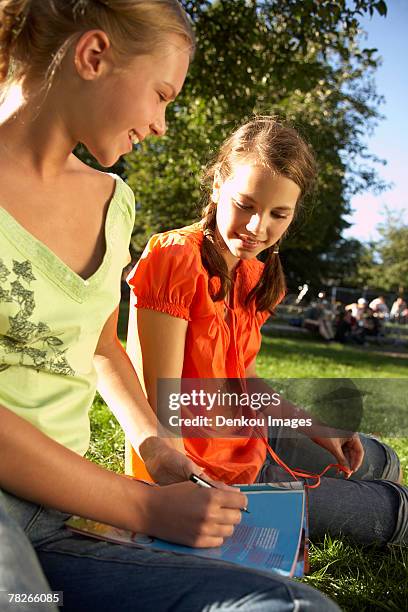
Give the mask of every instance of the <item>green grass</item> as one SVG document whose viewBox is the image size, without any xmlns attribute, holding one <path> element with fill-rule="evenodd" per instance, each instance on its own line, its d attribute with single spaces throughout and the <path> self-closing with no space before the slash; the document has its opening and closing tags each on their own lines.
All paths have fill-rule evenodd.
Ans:
<svg viewBox="0 0 408 612">
<path fill-rule="evenodd" d="M 314 340 L 309 336 L 295 337 L 264 337 L 262 347 L 257 360 L 257 368 L 259 376 L 278 378 L 317 378 L 328 377 L 339 378 L 343 377 L 368 378 L 406 378 L 408 374 L 408 354 L 403 357 L 394 357 L 390 354 L 344 345 L 337 343 L 328 344 Z"/>
<path fill-rule="evenodd" d="M 360 548 L 345 540 L 333 540 L 326 538 L 325 542 L 312 544 L 310 553 L 311 571 L 303 580 L 335 599 L 343 610 L 360 612 L 382 610 L 392 612 L 408 610 L 408 548 L 393 546 L 384 550 Z M 325 345 L 308 338 L 281 337 L 277 338 L 265 337 L 260 352 L 258 374 L 265 378 L 362 378 L 401 379 L 407 377 L 407 359 L 379 354 L 362 349 L 331 344 Z M 97 396 L 91 411 L 92 440 L 87 457 L 114 471 L 122 472 L 124 468 L 124 436 L 120 427 L 101 399 Z M 408 484 L 408 438 L 396 437 L 383 437 L 399 454 L 405 474 L 405 484 Z M 118 330 L 124 342 L 126 324 L 126 308 L 122 307 Z M 406 413 L 403 417 L 407 422 Z"/>
<path fill-rule="evenodd" d="M 408 356 L 393 356 L 388 353 L 375 352 L 334 343 L 326 344 L 307 337 L 272 337 L 268 336 L 263 339 L 262 347 L 257 360 L 257 371 L 260 376 L 271 381 L 274 388 L 284 393 L 285 397 L 298 405 L 309 407 L 304 403 L 307 386 L 317 390 L 330 381 L 323 381 L 318 386 L 314 380 L 311 386 L 306 379 L 351 379 L 363 396 L 362 414 L 356 429 L 365 433 L 374 433 L 382 437 L 408 437 L 408 396 L 407 392 Z M 336 423 L 341 427 L 341 420 Z"/>
<path fill-rule="evenodd" d="M 118 422 L 99 395 L 97 395 L 94 401 L 90 412 L 91 426 L 91 436 L 90 445 L 86 457 L 112 471 L 120 473 L 124 473 L 124 450 L 125 440 L 124 433 Z"/>
<path fill-rule="evenodd" d="M 387 551 L 360 548 L 344 540 L 332 540 L 328 536 L 321 545 L 311 545 L 311 566 L 312 572 L 306 577 L 302 581 L 324 592 L 338 603 L 341 608 L 346 611 L 399 611 L 408 610 L 408 592 L 407 588 L 408 572 L 408 550 L 398 546 L 389 546 Z"/>
</svg>

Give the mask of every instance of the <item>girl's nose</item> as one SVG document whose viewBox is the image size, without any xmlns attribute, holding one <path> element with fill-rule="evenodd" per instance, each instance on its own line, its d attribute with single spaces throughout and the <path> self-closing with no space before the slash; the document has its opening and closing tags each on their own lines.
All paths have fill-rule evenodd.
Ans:
<svg viewBox="0 0 408 612">
<path fill-rule="evenodd" d="M 150 125 L 150 129 L 153 134 L 159 137 L 165 135 L 167 127 L 164 115 L 162 117 L 158 118 Z"/>
<path fill-rule="evenodd" d="M 253 214 L 250 219 L 246 226 L 246 229 L 251 232 L 254 236 L 261 237 L 263 236 L 266 230 L 266 222 L 264 216 L 259 214 Z"/>
</svg>

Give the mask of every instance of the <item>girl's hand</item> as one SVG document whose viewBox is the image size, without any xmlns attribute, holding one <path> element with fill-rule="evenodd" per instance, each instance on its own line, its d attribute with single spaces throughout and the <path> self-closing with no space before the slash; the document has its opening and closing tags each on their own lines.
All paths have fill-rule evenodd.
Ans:
<svg viewBox="0 0 408 612">
<path fill-rule="evenodd" d="M 232 535 L 235 527 L 241 520 L 241 509 L 247 506 L 247 497 L 237 489 L 227 488 L 206 488 L 200 487 L 190 482 L 176 484 L 154 488 L 151 493 L 148 511 L 148 534 L 163 539 L 185 545 L 196 547 L 217 547 L 222 545 L 225 539 Z"/>
<path fill-rule="evenodd" d="M 335 437 L 331 438 L 327 437 L 316 437 L 312 438 L 313 441 L 330 452 L 336 459 L 338 463 L 349 468 L 354 472 L 358 470 L 362 463 L 364 456 L 364 449 L 357 433 L 348 438 L 343 438 Z"/>
<path fill-rule="evenodd" d="M 171 446 L 167 440 L 156 437 L 150 437 L 143 442 L 139 448 L 140 454 L 144 462 L 149 473 L 155 482 L 161 485 L 167 485 L 188 480 L 189 476 L 193 473 L 197 475 L 203 474 L 203 469 L 197 465 L 182 452 Z"/>
</svg>

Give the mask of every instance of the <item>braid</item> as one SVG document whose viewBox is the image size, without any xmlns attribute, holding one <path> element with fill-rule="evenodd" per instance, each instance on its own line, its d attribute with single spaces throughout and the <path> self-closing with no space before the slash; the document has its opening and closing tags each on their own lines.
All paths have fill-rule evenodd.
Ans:
<svg viewBox="0 0 408 612">
<path fill-rule="evenodd" d="M 217 244 L 215 235 L 216 225 L 216 204 L 212 200 L 204 209 L 202 218 L 203 238 L 201 249 L 201 255 L 203 264 L 208 273 L 210 278 L 215 277 L 219 277 L 221 285 L 219 291 L 215 294 L 211 296 L 213 301 L 219 301 L 224 299 L 231 288 L 232 282 L 228 272 L 228 268 Z"/>
<path fill-rule="evenodd" d="M 274 247 L 270 247 L 267 251 L 267 255 L 263 271 L 260 279 L 257 285 L 251 290 L 246 299 L 246 305 L 255 300 L 257 311 L 263 311 L 268 310 L 272 311 L 276 306 L 281 301 L 287 290 L 285 277 L 278 252 L 275 251 Z"/>
<path fill-rule="evenodd" d="M 9 71 L 12 48 L 23 29 L 27 16 L 29 10 L 30 0 L 3 0 L 0 4 L 0 82 L 6 81 Z"/>
</svg>

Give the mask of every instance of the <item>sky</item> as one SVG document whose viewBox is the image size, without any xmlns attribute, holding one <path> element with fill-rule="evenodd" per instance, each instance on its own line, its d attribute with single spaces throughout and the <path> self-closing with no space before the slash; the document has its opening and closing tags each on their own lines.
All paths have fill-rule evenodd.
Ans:
<svg viewBox="0 0 408 612">
<path fill-rule="evenodd" d="M 353 237 L 363 241 L 374 240 L 379 236 L 375 228 L 384 218 L 383 213 L 385 205 L 393 210 L 405 209 L 404 221 L 408 223 L 408 197 L 404 179 L 408 179 L 408 69 L 407 65 L 408 53 L 408 0 L 386 0 L 388 12 L 385 18 L 375 12 L 372 18 L 366 16 L 360 23 L 369 36 L 364 42 L 365 47 L 376 48 L 383 60 L 382 64 L 376 71 L 375 79 L 378 93 L 384 97 L 385 101 L 380 108 L 380 113 L 386 117 L 379 122 L 372 136 L 367 138 L 366 142 L 370 152 L 387 161 L 387 166 L 375 165 L 382 179 L 394 185 L 390 189 L 377 196 L 369 192 L 352 197 L 351 206 L 354 212 L 345 219 L 354 225 L 343 232 L 345 238 Z"/>
</svg>

